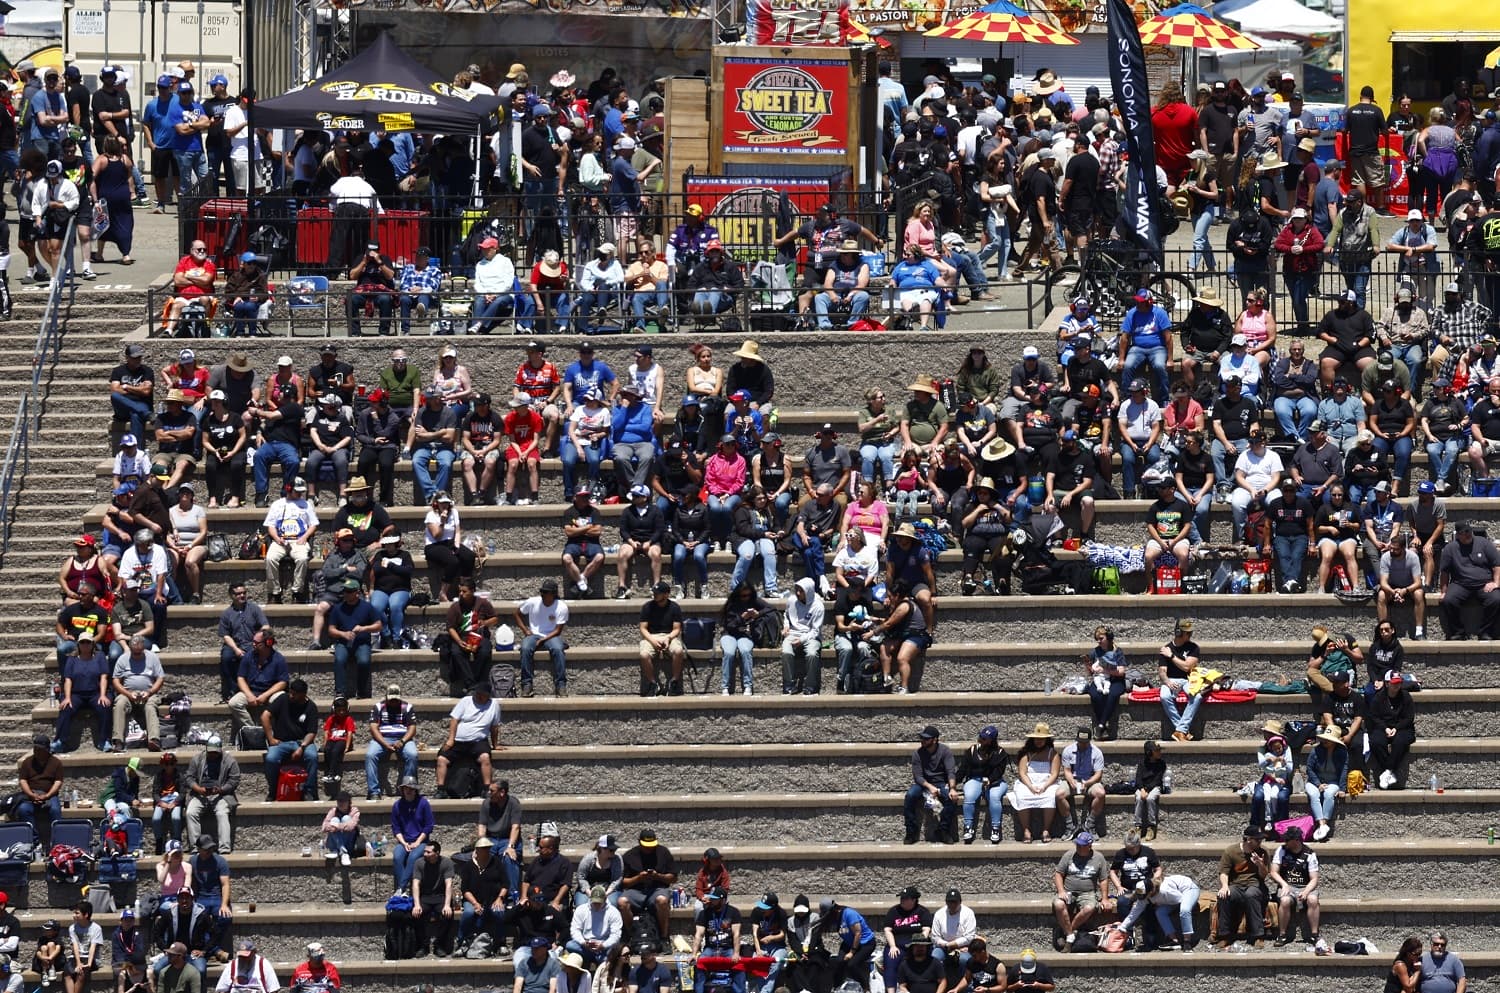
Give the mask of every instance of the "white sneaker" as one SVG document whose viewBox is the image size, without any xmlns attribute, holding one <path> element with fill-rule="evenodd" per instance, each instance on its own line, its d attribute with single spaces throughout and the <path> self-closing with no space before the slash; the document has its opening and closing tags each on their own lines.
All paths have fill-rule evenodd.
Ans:
<svg viewBox="0 0 1500 993">
<path fill-rule="evenodd" d="M 348 851 L 340 852 L 339 859 L 341 866 L 347 867 L 351 865 L 351 858 Z"/>
<path fill-rule="evenodd" d="M 1313 833 L 1312 840 L 1321 842 L 1327 838 L 1330 833 L 1330 827 L 1326 824 L 1322 824 L 1317 827 Z"/>
<path fill-rule="evenodd" d="M 721 687 L 721 696 L 730 696 L 731 692 L 730 688 L 726 687 Z"/>
<path fill-rule="evenodd" d="M 1414 629 L 1414 638 L 1419 640 L 1425 638 L 1425 631 L 1423 625 L 1416 625 Z"/>
<path fill-rule="evenodd" d="M 753 695 L 752 691 L 752 687 L 749 685 L 745 685 L 742 692 L 744 696 L 748 697 Z"/>
<path fill-rule="evenodd" d="M 580 578 L 576 584 L 577 589 L 581 592 L 587 593 L 589 590 L 589 584 L 587 580 Z"/>
<path fill-rule="evenodd" d="M 1380 788 L 1389 790 L 1397 782 L 1397 778 L 1391 770 L 1387 770 L 1382 772 L 1379 778 L 1379 782 Z"/>
<path fill-rule="evenodd" d="M 332 861 L 338 858 L 338 853 L 331 851 L 325 851 L 324 856 L 325 860 Z"/>
</svg>

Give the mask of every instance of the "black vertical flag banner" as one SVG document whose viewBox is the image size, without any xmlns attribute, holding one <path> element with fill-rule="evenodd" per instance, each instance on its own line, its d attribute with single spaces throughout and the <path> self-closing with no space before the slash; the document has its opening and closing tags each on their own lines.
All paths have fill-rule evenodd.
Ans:
<svg viewBox="0 0 1500 993">
<path fill-rule="evenodd" d="M 1160 259 L 1162 250 L 1160 208 L 1160 196 L 1156 189 L 1156 168 L 1151 120 L 1152 111 L 1150 90 L 1142 46 L 1132 6 L 1127 0 L 1106 0 L 1108 16 L 1108 46 L 1110 78 L 1122 118 L 1129 158 L 1120 226 L 1127 238 Z"/>
</svg>

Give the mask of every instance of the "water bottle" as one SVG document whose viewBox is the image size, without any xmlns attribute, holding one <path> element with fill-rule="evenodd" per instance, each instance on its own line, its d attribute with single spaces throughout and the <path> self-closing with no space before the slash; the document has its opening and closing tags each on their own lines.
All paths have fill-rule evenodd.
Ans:
<svg viewBox="0 0 1500 993">
<path fill-rule="evenodd" d="M 1173 773 L 1169 766 L 1164 772 L 1162 782 L 1162 788 L 1164 793 L 1170 793 L 1173 786 Z"/>
<path fill-rule="evenodd" d="M 1438 774 L 1434 773 L 1429 777 L 1429 787 L 1432 792 L 1441 792 L 1441 786 Z"/>
<path fill-rule="evenodd" d="M 1298 795 L 1303 794 L 1305 787 L 1305 778 L 1303 772 L 1299 769 L 1294 772 L 1292 779 L 1292 790 L 1293 794 Z"/>
<path fill-rule="evenodd" d="M 1044 679 L 1044 694 L 1050 696 L 1053 692 L 1053 682 L 1049 676 Z"/>
<path fill-rule="evenodd" d="M 1492 825 L 1488 827 L 1486 835 L 1487 843 L 1492 846 L 1495 844 L 1496 832 L 1496 828 Z"/>
</svg>

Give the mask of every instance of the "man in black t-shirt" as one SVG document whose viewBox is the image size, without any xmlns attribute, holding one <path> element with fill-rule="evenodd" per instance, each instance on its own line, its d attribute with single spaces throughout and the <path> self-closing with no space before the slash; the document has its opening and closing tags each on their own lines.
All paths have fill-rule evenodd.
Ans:
<svg viewBox="0 0 1500 993">
<path fill-rule="evenodd" d="M 144 363 L 145 349 L 141 344 L 132 344 L 125 347 L 125 361 L 114 368 L 110 374 L 110 401 L 115 420 L 130 421 L 130 432 L 138 438 L 148 437 L 145 430 L 145 422 L 153 414 L 154 371 Z"/>
<path fill-rule="evenodd" d="M 714 887 L 706 893 L 703 908 L 694 917 L 693 957 L 695 961 L 700 957 L 730 958 L 737 955 L 740 944 L 742 921 L 741 913 L 727 902 L 727 891 L 721 887 Z M 701 993 L 705 990 L 709 973 L 723 971 L 718 969 L 698 968 L 695 972 L 695 992 Z M 744 971 L 733 971 L 731 975 L 733 993 L 744 993 Z"/>
<path fill-rule="evenodd" d="M 1061 514 L 1075 509 L 1079 516 L 1081 535 L 1088 535 L 1092 532 L 1095 507 L 1092 493 L 1095 479 L 1095 459 L 1093 454 L 1082 450 L 1076 432 L 1069 428 L 1061 432 L 1059 450 L 1046 472 L 1047 511 Z"/>
<path fill-rule="evenodd" d="M 1030 235 L 1022 255 L 1020 268 L 1024 270 L 1028 265 L 1036 262 L 1036 256 L 1045 252 L 1055 270 L 1063 265 L 1063 257 L 1054 239 L 1054 226 L 1057 220 L 1057 187 L 1053 173 L 1057 158 L 1050 147 L 1043 147 L 1037 154 L 1038 161 L 1033 168 L 1022 177 L 1020 205 L 1031 221 Z"/>
<path fill-rule="evenodd" d="M 300 449 L 301 431 L 304 419 L 304 407 L 296 402 L 295 393 L 289 385 L 273 395 L 267 407 L 253 402 L 249 412 L 259 417 L 261 442 L 255 450 L 253 460 L 256 507 L 266 507 L 269 503 L 270 464 L 274 461 L 281 465 L 283 476 L 283 484 L 287 484 L 296 474 L 301 461 Z"/>
<path fill-rule="evenodd" d="M 657 664 L 664 660 L 670 662 L 671 677 L 668 686 L 668 695 L 677 696 L 682 694 L 681 676 L 685 652 L 682 640 L 683 613 L 679 605 L 670 598 L 671 584 L 665 581 L 659 581 L 653 586 L 652 597 L 641 608 L 639 618 L 640 641 L 639 646 L 641 674 L 640 696 L 653 696 L 657 694 Z"/>
<path fill-rule="evenodd" d="M 1321 706 L 1315 708 L 1314 718 L 1320 727 L 1335 726 L 1350 754 L 1350 768 L 1363 768 L 1364 752 L 1364 728 L 1367 712 L 1367 703 L 1363 693 L 1354 691 L 1352 684 L 1352 671 L 1342 670 L 1329 675 L 1332 691 L 1322 694 Z"/>
<path fill-rule="evenodd" d="M 656 944 L 649 942 L 642 942 L 636 950 L 641 962 L 628 972 L 628 993 L 676 993 L 676 976 L 669 968 L 658 961 Z"/>
<path fill-rule="evenodd" d="M 604 554 L 600 540 L 602 533 L 598 510 L 591 503 L 591 487 L 581 483 L 575 491 L 572 503 L 563 511 L 561 524 L 566 544 L 561 557 L 567 580 L 575 586 L 581 595 L 588 595 L 591 577 L 604 565 Z"/>
<path fill-rule="evenodd" d="M 1200 146 L 1212 156 L 1221 206 L 1231 203 L 1232 192 L 1236 184 L 1238 164 L 1238 131 L 1235 111 L 1228 105 L 1228 87 L 1221 79 L 1213 85 L 1209 103 L 1200 110 L 1198 117 Z"/>
<path fill-rule="evenodd" d="M 267 803 L 276 801 L 281 770 L 285 763 L 299 764 L 307 771 L 300 797 L 305 800 L 316 800 L 318 787 L 317 769 L 318 759 L 316 739 L 319 728 L 319 710 L 308 697 L 307 683 L 299 678 L 288 682 L 286 692 L 278 695 L 261 712 L 261 726 L 266 736 L 265 773 L 267 784 Z"/>
<path fill-rule="evenodd" d="M 895 974 L 895 988 L 906 993 L 936 993 L 945 981 L 945 964 L 931 954 L 932 945 L 930 937 L 919 935 L 910 941 Z M 892 988 L 888 981 L 887 989 Z"/>
<path fill-rule="evenodd" d="M 339 360 L 337 345 L 331 340 L 327 340 L 320 349 L 320 361 L 309 369 L 307 376 L 307 398 L 310 402 L 330 393 L 337 395 L 342 405 L 348 408 L 345 415 L 351 418 L 355 387 L 354 370 L 350 363 Z"/>
<path fill-rule="evenodd" d="M 462 908 L 459 926 L 459 943 L 457 951 L 461 954 L 481 930 L 496 940 L 505 912 L 505 899 L 503 893 L 508 878 L 500 860 L 494 856 L 492 838 L 482 837 L 477 840 L 471 858 L 458 860 L 455 867 L 458 871 Z"/>
<path fill-rule="evenodd" d="M 1001 993 L 1005 988 L 1005 968 L 999 959 L 989 953 L 985 939 L 976 936 L 968 945 L 969 957 L 962 965 L 962 973 L 953 988 L 953 993 Z"/>
<path fill-rule="evenodd" d="M 1089 140 L 1084 134 L 1078 134 L 1074 140 L 1074 154 L 1068 159 L 1061 190 L 1061 209 L 1070 255 L 1075 249 L 1080 250 L 1088 244 L 1088 233 L 1094 224 L 1096 209 L 1095 199 L 1098 188 L 1100 168 L 1099 160 L 1089 152 Z"/>
<path fill-rule="evenodd" d="M 1385 164 L 1379 144 L 1380 138 L 1386 131 L 1387 125 L 1384 113 L 1375 102 L 1375 94 L 1372 87 L 1364 86 L 1360 92 L 1359 102 L 1346 110 L 1343 127 L 1349 140 L 1348 156 L 1353 187 L 1364 190 L 1368 202 L 1381 214 L 1389 217 L 1386 205 L 1387 176 Z"/>
<path fill-rule="evenodd" d="M 1316 555 L 1316 541 L 1314 530 L 1316 510 L 1311 500 L 1298 495 L 1298 483 L 1289 474 L 1280 479 L 1280 500 L 1267 502 L 1267 513 L 1272 531 L 1272 541 L 1280 583 L 1279 588 L 1282 593 L 1302 593 L 1302 579 L 1305 560 Z"/>
<path fill-rule="evenodd" d="M 503 420 L 492 408 L 490 394 L 481 392 L 475 397 L 473 410 L 465 416 L 459 430 L 460 450 L 459 457 L 467 487 L 465 505 L 482 504 L 500 472 L 501 450 L 504 441 Z"/>
<path fill-rule="evenodd" d="M 80 150 L 87 164 L 91 167 L 94 153 L 90 138 L 94 120 L 91 108 L 92 95 L 89 89 L 82 82 L 81 69 L 76 65 L 70 65 L 65 70 L 65 95 L 70 125 L 81 130 L 84 136 L 80 144 Z"/>
<path fill-rule="evenodd" d="M 1214 403 L 1210 425 L 1213 438 L 1210 448 L 1216 485 L 1224 490 L 1232 489 L 1234 477 L 1234 467 L 1239 456 L 1249 448 L 1248 441 L 1251 427 L 1259 421 L 1260 407 L 1254 399 L 1243 395 L 1241 379 L 1236 375 L 1228 375 L 1223 381 L 1224 395 Z"/>
<path fill-rule="evenodd" d="M 1486 384 L 1486 394 L 1470 410 L 1470 432 L 1469 457 L 1471 466 L 1485 465 L 1488 458 L 1500 454 L 1500 376 Z M 1489 476 L 1490 472 L 1486 471 L 1480 475 Z"/>
<path fill-rule="evenodd" d="M 898 980 L 900 967 L 911 953 L 911 948 L 918 941 L 925 941 L 926 958 L 931 959 L 930 931 L 933 913 L 920 905 L 920 894 L 915 886 L 907 886 L 900 892 L 897 903 L 887 911 L 883 932 L 885 947 L 882 971 L 889 990 Z M 845 591 L 841 591 L 840 600 L 844 600 Z"/>
<path fill-rule="evenodd" d="M 204 112 L 212 121 L 205 135 L 205 145 L 208 167 L 208 177 L 213 183 L 214 195 L 218 194 L 221 171 L 224 175 L 225 183 L 231 194 L 237 193 L 232 170 L 229 166 L 230 150 L 230 139 L 224 135 L 224 118 L 226 108 L 237 101 L 228 92 L 228 79 L 220 73 L 209 79 L 210 95 L 202 101 Z"/>
<path fill-rule="evenodd" d="M 620 884 L 621 889 L 617 904 L 623 920 L 625 933 L 630 933 L 635 912 L 654 911 L 659 935 L 667 936 L 671 905 L 671 887 L 677 882 L 678 875 L 670 848 L 659 843 L 654 829 L 646 828 L 639 833 L 637 845 L 622 854 L 623 873 Z"/>
<path fill-rule="evenodd" d="M 1010 967 L 1007 971 L 1007 992 L 1012 993 L 1049 993 L 1056 988 L 1049 967 L 1038 961 L 1035 952 L 1029 947 L 1023 951 L 1018 965 Z"/>
</svg>

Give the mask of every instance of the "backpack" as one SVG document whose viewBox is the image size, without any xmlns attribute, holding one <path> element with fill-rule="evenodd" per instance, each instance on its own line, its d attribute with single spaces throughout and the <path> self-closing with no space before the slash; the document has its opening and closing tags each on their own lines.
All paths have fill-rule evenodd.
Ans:
<svg viewBox="0 0 1500 993">
<path fill-rule="evenodd" d="M 1104 930 L 1104 934 L 1099 943 L 1098 950 L 1107 953 L 1125 952 L 1132 944 L 1129 933 L 1118 927 L 1109 927 Z"/>
<path fill-rule="evenodd" d="M 715 645 L 715 623 L 711 620 L 700 618 L 689 618 L 684 621 L 682 640 L 684 647 L 690 651 L 711 651 Z"/>
<path fill-rule="evenodd" d="M 493 939 L 488 932 L 481 931 L 474 936 L 464 953 L 464 958 L 471 960 L 480 960 L 489 958 L 493 947 Z"/>
<path fill-rule="evenodd" d="M 68 884 L 79 884 L 87 878 L 89 864 L 92 860 L 90 854 L 77 846 L 65 845 L 54 845 L 49 851 L 46 863 L 47 874 L 56 881 Z"/>
<path fill-rule="evenodd" d="M 258 529 L 241 542 L 238 554 L 239 560 L 251 560 L 264 557 L 266 545 L 266 534 L 264 529 Z"/>
<path fill-rule="evenodd" d="M 1370 217 L 1363 208 L 1358 212 L 1346 209 L 1339 215 L 1342 224 L 1336 246 L 1341 265 L 1345 268 L 1367 264 L 1372 261 L 1375 255 L 1375 249 L 1370 230 Z"/>
<path fill-rule="evenodd" d="M 750 627 L 751 640 L 756 647 L 763 648 L 772 648 L 780 646 L 782 635 L 782 616 L 779 610 L 771 610 L 760 615 L 753 621 Z"/>
<path fill-rule="evenodd" d="M 508 699 L 515 698 L 517 694 L 517 681 L 514 668 L 507 664 L 496 664 L 491 667 L 489 674 L 489 683 L 492 697 L 496 699 Z"/>
<path fill-rule="evenodd" d="M 210 561 L 219 562 L 228 560 L 232 554 L 228 539 L 221 533 L 209 534 L 207 541 L 207 556 Z"/>
<path fill-rule="evenodd" d="M 268 747 L 264 730 L 258 726 L 247 725 L 239 729 L 236 739 L 235 748 L 239 751 L 266 751 Z"/>
<path fill-rule="evenodd" d="M 1163 194 L 1158 194 L 1158 217 L 1161 237 L 1165 238 L 1176 232 L 1180 226 L 1181 220 L 1171 199 Z"/>
<path fill-rule="evenodd" d="M 656 944 L 661 940 L 654 914 L 643 913 L 635 915 L 632 920 L 631 931 L 629 938 L 629 947 L 637 948 L 643 943 Z"/>
<path fill-rule="evenodd" d="M 409 908 L 402 910 L 387 910 L 384 955 L 385 960 L 397 961 L 415 958 L 418 950 L 418 935 L 415 922 Z M 411 898 L 407 895 L 404 900 L 410 905 Z M 395 902 L 394 896 L 391 902 Z"/>
</svg>

